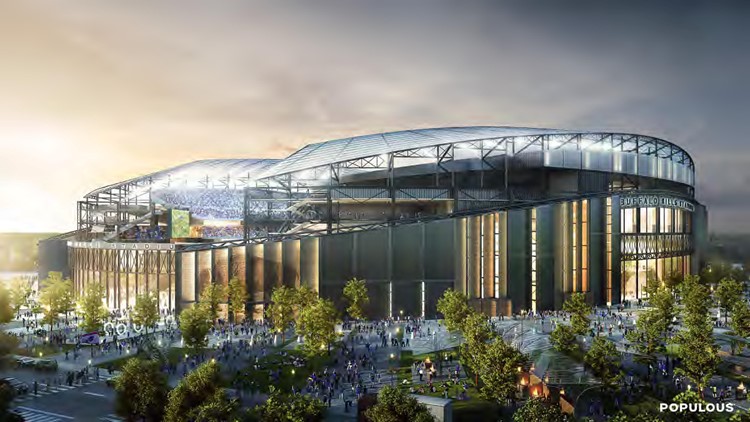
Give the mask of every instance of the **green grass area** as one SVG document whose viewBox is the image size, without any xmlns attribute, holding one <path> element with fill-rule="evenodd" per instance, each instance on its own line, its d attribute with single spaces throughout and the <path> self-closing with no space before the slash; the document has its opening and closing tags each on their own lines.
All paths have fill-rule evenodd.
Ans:
<svg viewBox="0 0 750 422">
<path fill-rule="evenodd" d="M 138 355 L 132 354 L 124 354 L 123 356 L 113 360 L 106 362 L 99 363 L 94 365 L 95 367 L 104 368 L 111 368 L 114 370 L 120 370 L 128 360 L 134 358 L 138 357 Z"/>
<path fill-rule="evenodd" d="M 624 404 L 622 407 L 624 412 L 630 416 L 636 416 L 640 414 L 652 414 L 659 413 L 659 404 L 661 401 L 649 395 L 644 395 L 641 399 L 637 401 L 632 404 Z"/>
<path fill-rule="evenodd" d="M 251 364 L 236 378 L 251 389 L 257 391 L 268 392 L 271 385 L 285 392 L 291 392 L 291 387 L 302 388 L 307 385 L 307 381 L 313 372 L 322 372 L 324 368 L 332 366 L 332 357 L 326 355 L 311 357 L 307 357 L 299 350 L 286 351 L 287 356 L 282 356 L 277 353 L 271 353 L 258 361 L 259 369 L 255 370 Z M 296 367 L 292 364 L 293 357 L 302 358 L 305 362 L 304 366 Z M 281 369 L 281 377 L 277 380 L 272 379 L 271 372 L 275 373 Z"/>
<path fill-rule="evenodd" d="M 59 353 L 63 353 L 67 350 L 71 350 L 76 346 L 67 344 L 62 345 L 62 347 L 56 346 L 49 344 L 43 344 L 32 347 L 31 349 L 25 348 L 18 348 L 16 353 L 19 355 L 40 358 L 49 357 L 50 355 L 54 355 Z"/>
</svg>

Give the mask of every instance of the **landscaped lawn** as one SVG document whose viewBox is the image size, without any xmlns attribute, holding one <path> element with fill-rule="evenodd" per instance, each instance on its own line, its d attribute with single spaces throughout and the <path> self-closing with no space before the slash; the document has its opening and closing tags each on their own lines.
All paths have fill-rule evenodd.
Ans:
<svg viewBox="0 0 750 422">
<path fill-rule="evenodd" d="M 19 355 L 39 358 L 40 357 L 47 357 L 54 354 L 63 353 L 67 350 L 72 350 L 75 345 L 65 344 L 61 348 L 50 344 L 42 344 L 32 347 L 31 349 L 23 348 L 18 348 L 16 353 Z"/>
<path fill-rule="evenodd" d="M 248 362 L 248 367 L 243 370 L 239 379 L 255 391 L 268 392 L 271 385 L 280 390 L 289 393 L 293 385 L 297 389 L 304 388 L 313 372 L 322 373 L 325 367 L 331 367 L 333 357 L 325 355 L 308 358 L 301 351 L 295 350 L 285 351 L 286 357 L 276 353 L 271 353 L 258 360 L 259 370 L 253 369 L 254 361 Z M 294 357 L 303 359 L 305 364 L 299 367 L 293 366 L 292 361 Z M 278 380 L 273 379 L 271 374 L 275 373 L 281 369 L 281 374 Z"/>
</svg>

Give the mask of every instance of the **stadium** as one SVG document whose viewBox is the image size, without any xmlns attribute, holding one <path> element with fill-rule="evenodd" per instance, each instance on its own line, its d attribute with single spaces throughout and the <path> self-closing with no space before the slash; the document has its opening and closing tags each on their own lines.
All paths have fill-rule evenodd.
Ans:
<svg viewBox="0 0 750 422">
<path fill-rule="evenodd" d="M 250 297 L 246 315 L 259 320 L 275 286 L 308 286 L 343 309 L 342 290 L 347 279 L 365 279 L 371 299 L 366 312 L 372 318 L 405 316 L 435 318 L 437 300 L 449 287 L 466 293 L 473 306 L 491 315 L 558 309 L 569 294 L 582 291 L 592 305 L 612 305 L 646 298 L 646 281 L 697 272 L 704 255 L 707 225 L 706 209 L 694 199 L 695 165 L 689 154 L 671 142 L 644 135 L 509 127 L 453 127 L 384 133 L 309 144 L 285 158 L 200 160 L 90 191 L 77 204 L 77 230 L 40 242 L 39 275 L 55 270 L 71 276 L 78 293 L 92 282 L 104 283 L 109 309 L 133 307 L 137 293 L 157 291 L 161 310 L 178 311 L 192 305 L 209 282 L 226 284 L 233 276 L 245 283 Z"/>
</svg>

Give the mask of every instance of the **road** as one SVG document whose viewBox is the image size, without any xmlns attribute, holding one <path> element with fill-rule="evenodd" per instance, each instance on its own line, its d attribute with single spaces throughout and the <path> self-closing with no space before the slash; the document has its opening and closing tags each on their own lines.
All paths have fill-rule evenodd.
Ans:
<svg viewBox="0 0 750 422">
<path fill-rule="evenodd" d="M 40 387 L 38 396 L 34 396 L 33 392 L 25 397 L 17 399 L 14 403 L 16 412 L 24 416 L 27 422 L 54 422 L 77 421 L 93 421 L 114 422 L 123 420 L 115 415 L 113 406 L 115 397 L 114 390 L 106 385 L 105 379 L 82 385 L 66 386 L 51 386 L 48 391 L 45 387 Z"/>
</svg>

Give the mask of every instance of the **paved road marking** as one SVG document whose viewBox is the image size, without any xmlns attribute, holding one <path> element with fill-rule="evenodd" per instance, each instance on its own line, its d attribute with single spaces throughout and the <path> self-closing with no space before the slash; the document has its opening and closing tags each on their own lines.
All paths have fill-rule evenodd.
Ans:
<svg viewBox="0 0 750 422">
<path fill-rule="evenodd" d="M 26 407 L 20 406 L 19 406 L 15 408 L 23 411 L 36 413 L 54 417 L 67 419 L 70 420 L 74 420 L 74 418 L 70 416 L 63 415 L 54 413 Z"/>
<path fill-rule="evenodd" d="M 85 394 L 93 396 L 102 397 L 107 397 L 103 394 L 90 392 L 85 392 L 82 394 Z"/>
</svg>

